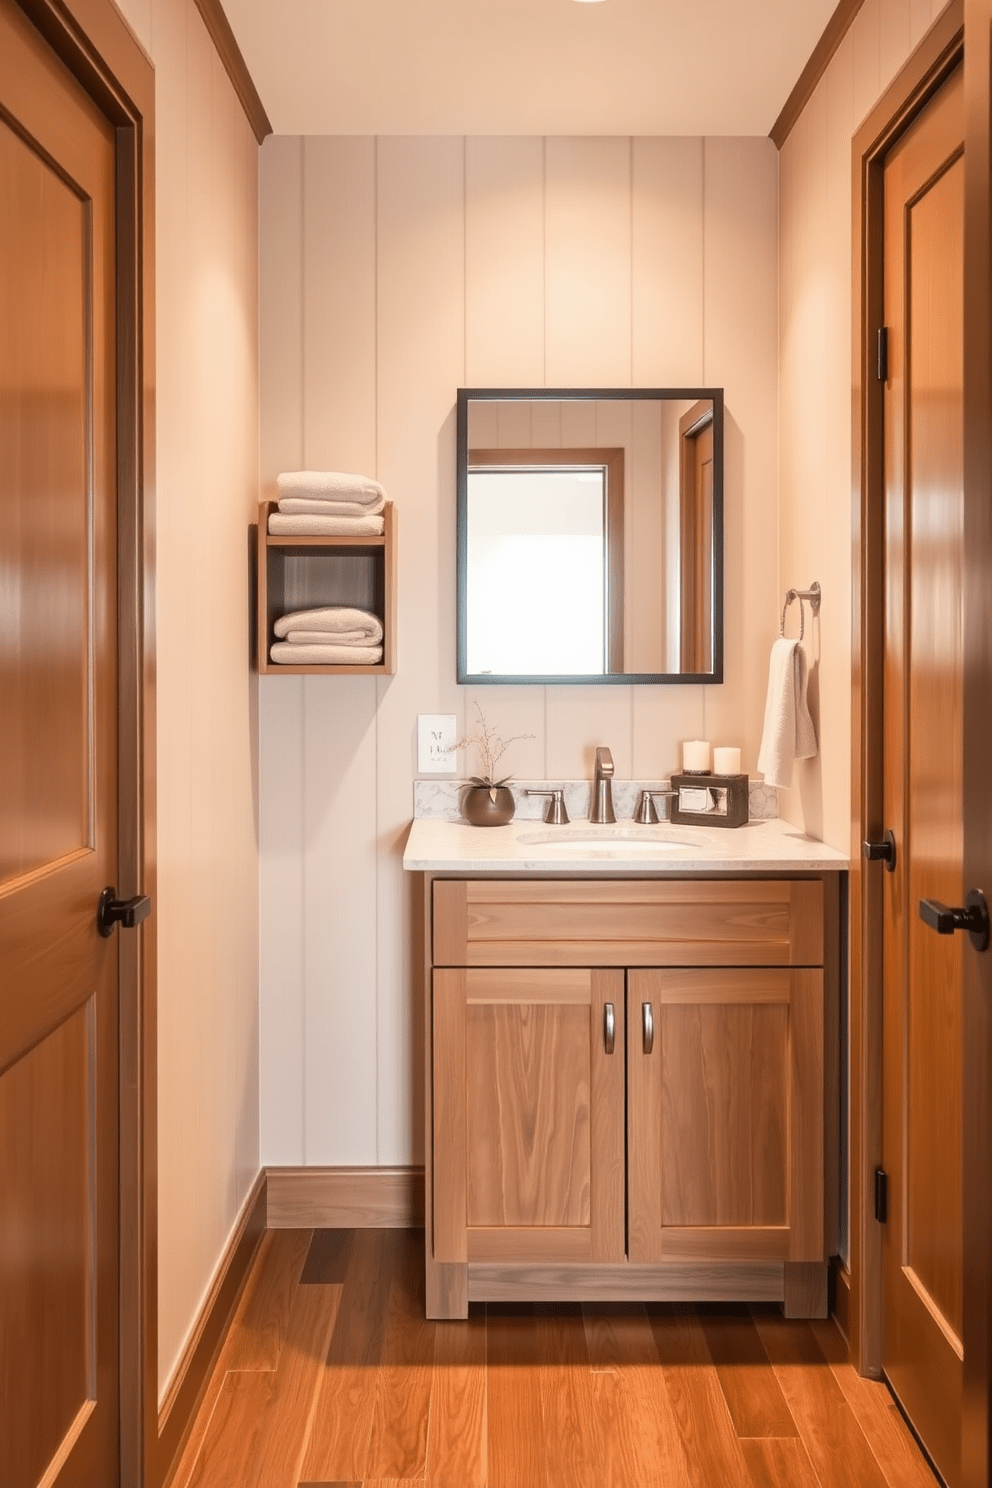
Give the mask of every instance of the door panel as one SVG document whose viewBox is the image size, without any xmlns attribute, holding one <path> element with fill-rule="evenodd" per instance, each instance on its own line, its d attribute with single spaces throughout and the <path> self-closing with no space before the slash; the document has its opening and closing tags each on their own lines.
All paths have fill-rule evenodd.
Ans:
<svg viewBox="0 0 992 1488">
<path fill-rule="evenodd" d="M 434 971 L 434 1157 L 435 1187 L 434 1243 L 436 1260 L 622 1260 L 624 1253 L 624 1061 L 623 972 L 608 970 L 510 968 Z M 607 1003 L 614 1012 L 613 1048 L 608 1051 L 605 1035 Z"/>
<path fill-rule="evenodd" d="M 962 75 L 960 67 L 889 153 L 885 169 L 884 305 L 889 335 L 889 380 L 885 390 L 885 554 L 884 811 L 896 837 L 896 871 L 885 875 L 883 941 L 883 1163 L 891 1185 L 883 1245 L 884 1298 L 883 1367 L 946 1480 L 959 1482 L 962 1302 L 962 936 L 939 936 L 921 922 L 917 906 L 922 898 L 962 904 L 962 815 L 963 249 L 964 176 Z"/>
<path fill-rule="evenodd" d="M 5 760 L 0 782 L 0 1327 L 5 1367 L 0 1372 L 0 1480 L 6 1488 L 116 1483 L 119 1475 L 118 1360 L 118 945 L 97 935 L 96 906 L 102 888 L 117 881 L 117 661 L 114 132 L 9 0 L 0 0 L 0 573 L 0 702 Z"/>
<path fill-rule="evenodd" d="M 646 1263 L 682 1257 L 824 1262 L 823 1155 L 823 975 L 820 969 L 632 970 L 628 972 L 628 1158 L 631 1261 Z"/>
</svg>

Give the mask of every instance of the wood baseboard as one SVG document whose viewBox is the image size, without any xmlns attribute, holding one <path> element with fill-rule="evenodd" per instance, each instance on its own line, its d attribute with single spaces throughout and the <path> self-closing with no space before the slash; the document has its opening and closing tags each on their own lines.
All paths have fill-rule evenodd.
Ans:
<svg viewBox="0 0 992 1488">
<path fill-rule="evenodd" d="M 421 1227 L 424 1222 L 424 1170 L 418 1167 L 270 1167 L 266 1169 L 267 1189 L 267 1228 L 390 1228 Z"/>
<path fill-rule="evenodd" d="M 844 1337 L 846 1345 L 850 1348 L 850 1333 L 851 1283 L 850 1274 L 844 1267 L 840 1258 L 835 1256 L 830 1260 L 829 1291 L 829 1310 Z"/>
<path fill-rule="evenodd" d="M 258 1175 L 247 1197 L 186 1346 L 170 1381 L 159 1410 L 156 1482 L 166 1481 L 184 1446 L 217 1354 L 225 1336 L 257 1249 L 266 1228 L 266 1176 L 263 1169 Z"/>
</svg>

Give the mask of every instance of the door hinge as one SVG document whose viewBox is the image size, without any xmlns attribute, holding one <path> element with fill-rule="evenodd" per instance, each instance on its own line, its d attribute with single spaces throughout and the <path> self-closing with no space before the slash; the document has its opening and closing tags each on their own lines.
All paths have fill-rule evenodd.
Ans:
<svg viewBox="0 0 992 1488">
<path fill-rule="evenodd" d="M 875 1185 L 874 1208 L 875 1217 L 878 1222 L 884 1224 L 887 1219 L 887 1175 L 883 1168 L 879 1167 L 875 1171 Z"/>
<path fill-rule="evenodd" d="M 888 381 L 888 328 L 883 326 L 877 332 L 877 377 L 879 381 L 884 382 Z"/>
</svg>

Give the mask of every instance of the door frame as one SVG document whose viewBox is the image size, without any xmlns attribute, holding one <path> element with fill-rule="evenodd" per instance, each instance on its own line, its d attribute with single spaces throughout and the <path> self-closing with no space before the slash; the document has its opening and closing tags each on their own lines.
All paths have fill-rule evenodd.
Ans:
<svg viewBox="0 0 992 1488">
<path fill-rule="evenodd" d="M 989 0 L 964 0 L 968 45 L 965 56 L 965 286 L 964 387 L 965 593 L 968 600 L 964 618 L 964 777 L 967 796 L 964 843 L 964 887 L 981 886 L 992 898 L 992 802 L 988 788 L 976 790 L 973 783 L 988 779 L 988 741 L 992 720 L 989 680 L 992 673 L 992 460 L 992 182 L 992 4 Z M 967 944 L 964 950 L 963 1011 L 965 1033 L 963 1073 L 964 1135 L 964 1362 L 962 1416 L 962 1488 L 987 1488 L 992 1470 L 992 1411 L 989 1406 L 992 1365 L 992 1188 L 988 1176 L 992 1162 L 992 954 L 976 955 Z"/>
<path fill-rule="evenodd" d="M 882 683 L 884 650 L 883 611 L 879 599 L 884 581 L 883 396 L 877 373 L 877 330 L 882 324 L 883 171 L 887 152 L 964 56 L 964 0 L 951 0 L 855 134 L 852 146 L 853 224 L 852 325 L 853 390 L 852 467 L 852 826 L 850 892 L 850 1270 L 838 1282 L 849 1287 L 849 1343 L 852 1360 L 863 1374 L 882 1375 L 883 1274 L 881 1228 L 874 1216 L 874 1172 L 882 1163 L 882 882 L 879 870 L 864 872 L 861 842 L 882 832 Z"/>
<path fill-rule="evenodd" d="M 155 898 L 155 769 L 154 514 L 155 510 L 154 171 L 154 71 L 111 0 L 14 0 L 24 14 L 116 130 L 116 304 L 117 368 L 119 880 L 116 887 L 125 898 L 141 891 Z M 120 1020 L 119 1064 L 120 1244 L 120 1467 L 122 1484 L 154 1483 L 158 1437 L 157 1382 L 157 1239 L 156 918 L 153 913 L 138 935 L 118 935 Z"/>
</svg>

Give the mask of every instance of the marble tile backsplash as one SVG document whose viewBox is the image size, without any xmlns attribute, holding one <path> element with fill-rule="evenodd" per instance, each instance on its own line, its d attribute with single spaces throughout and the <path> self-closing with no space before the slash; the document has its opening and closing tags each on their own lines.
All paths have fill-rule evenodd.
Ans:
<svg viewBox="0 0 992 1488">
<path fill-rule="evenodd" d="M 542 820 L 548 804 L 547 797 L 527 795 L 527 789 L 544 790 L 563 788 L 566 809 L 571 820 L 588 820 L 592 788 L 589 780 L 569 781 L 550 781 L 529 780 L 508 782 L 514 796 L 516 818 L 523 820 Z M 463 820 L 460 800 L 468 782 L 455 779 L 421 779 L 414 781 L 414 817 L 456 821 Z M 641 781 L 613 780 L 614 811 L 618 820 L 633 819 L 642 789 L 663 790 L 668 788 L 669 781 Z M 777 790 L 759 781 L 749 783 L 749 819 L 770 819 L 778 816 Z M 658 799 L 656 805 L 660 818 L 666 814 L 666 802 Z"/>
</svg>

